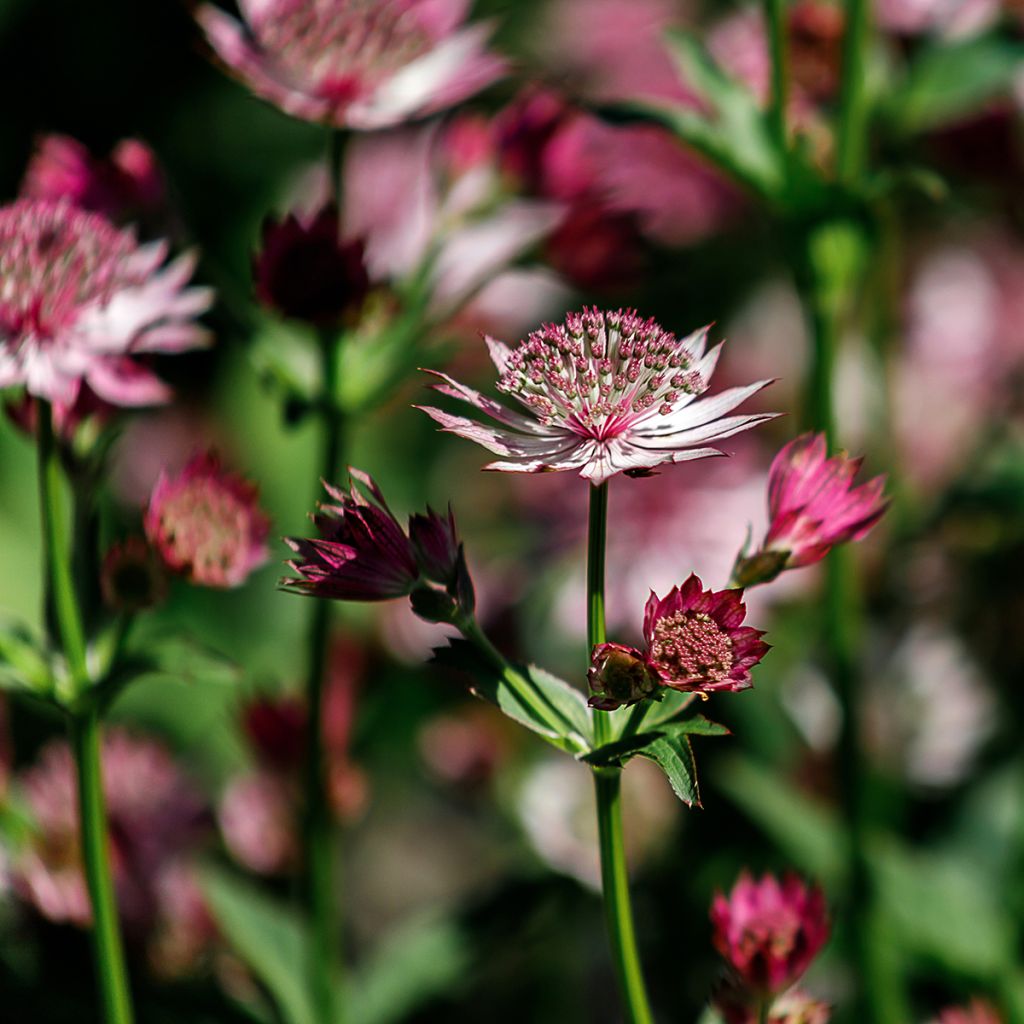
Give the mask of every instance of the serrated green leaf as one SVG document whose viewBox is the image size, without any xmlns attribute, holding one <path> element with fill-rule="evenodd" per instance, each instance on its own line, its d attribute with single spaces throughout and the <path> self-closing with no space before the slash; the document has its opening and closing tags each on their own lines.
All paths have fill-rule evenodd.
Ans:
<svg viewBox="0 0 1024 1024">
<path fill-rule="evenodd" d="M 210 909 L 221 931 L 234 951 L 267 989 L 286 1024 L 317 1024 L 308 981 L 309 939 L 303 924 L 291 910 L 268 897 L 259 889 L 224 872 L 210 870 L 203 876 L 202 885 Z"/>
<path fill-rule="evenodd" d="M 700 797 L 695 761 L 688 738 L 683 735 L 671 737 L 661 737 L 644 747 L 638 754 L 657 763 L 665 773 L 676 795 L 688 806 L 702 807 Z"/>
<path fill-rule="evenodd" d="M 442 920 L 418 920 L 404 927 L 384 941 L 381 947 L 352 980 L 349 992 L 348 1016 L 352 1024 L 395 1024 L 431 998 L 448 990 L 465 972 L 470 961 L 469 948 L 465 937 L 453 922 Z"/>
<path fill-rule="evenodd" d="M 978 110 L 991 99 L 1007 92 L 1024 63 L 1024 47 L 1019 41 L 993 34 L 934 45 L 921 53 L 910 67 L 904 81 L 891 92 L 883 109 L 896 130 L 903 134 L 917 134 L 963 118 Z"/>
<path fill-rule="evenodd" d="M 672 740 L 691 735 L 720 736 L 729 734 L 729 729 L 692 711 L 680 710 L 653 728 L 645 719 L 641 731 L 626 735 L 581 755 L 579 759 L 596 766 L 622 766 L 632 757 L 643 753 L 646 748 L 660 740 Z"/>
</svg>

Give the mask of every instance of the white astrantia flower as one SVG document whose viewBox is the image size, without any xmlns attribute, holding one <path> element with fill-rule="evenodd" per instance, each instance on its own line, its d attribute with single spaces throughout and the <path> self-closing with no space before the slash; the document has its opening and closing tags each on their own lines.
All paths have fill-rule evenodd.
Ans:
<svg viewBox="0 0 1024 1024">
<path fill-rule="evenodd" d="M 509 472 L 576 471 L 597 486 L 619 472 L 642 474 L 660 465 L 722 455 L 712 444 L 774 417 L 772 413 L 725 415 L 771 382 L 764 380 L 704 397 L 722 345 L 707 348 L 707 326 L 681 339 L 633 311 L 600 312 L 595 308 L 568 315 L 563 325 L 546 324 L 514 349 L 489 337 L 486 341 L 499 374 L 498 389 L 523 404 L 526 413 L 513 410 L 440 373 L 441 382 L 433 386 L 441 393 L 467 402 L 498 423 L 497 427 L 432 407 L 420 407 L 446 430 L 473 441 L 502 457 L 485 468 Z"/>
</svg>

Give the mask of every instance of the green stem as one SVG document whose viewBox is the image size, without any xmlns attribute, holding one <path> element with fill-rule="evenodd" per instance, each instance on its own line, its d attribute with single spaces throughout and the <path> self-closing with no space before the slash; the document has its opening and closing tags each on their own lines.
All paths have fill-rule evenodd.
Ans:
<svg viewBox="0 0 1024 1024">
<path fill-rule="evenodd" d="M 308 672 L 306 684 L 306 698 L 308 719 L 304 825 L 305 893 L 311 928 L 310 982 L 318 1024 L 338 1024 L 344 1018 L 338 1005 L 339 981 L 336 966 L 339 962 L 337 884 L 332 814 L 329 801 L 326 757 L 323 740 L 323 712 L 324 692 L 329 665 L 331 602 L 315 601 L 308 636 Z M 323 427 L 321 473 L 326 481 L 333 482 L 341 460 L 343 421 L 336 407 L 336 396 L 340 370 L 341 340 L 337 334 L 324 331 L 321 342 L 322 423 Z"/>
<path fill-rule="evenodd" d="M 758 1018 L 760 1024 L 769 1024 L 771 1007 L 771 1001 L 767 999 L 760 1004 Z"/>
<path fill-rule="evenodd" d="M 38 486 L 46 571 L 47 618 L 53 615 L 71 679 L 73 697 L 79 695 L 89 683 L 85 637 L 72 576 L 67 521 L 61 501 L 62 479 L 59 455 L 54 436 L 51 407 L 47 402 L 39 401 L 37 434 Z"/>
<path fill-rule="evenodd" d="M 788 101 L 789 71 L 788 44 L 788 29 L 786 17 L 786 0 L 763 0 L 766 21 L 768 26 L 771 63 L 771 100 L 769 115 L 772 131 L 780 154 L 786 154 L 788 147 L 786 116 Z"/>
<path fill-rule="evenodd" d="M 623 836 L 621 797 L 621 769 L 602 768 L 594 771 L 604 907 L 614 963 L 622 994 L 629 1024 L 652 1024 L 653 1018 L 649 1007 L 635 935 Z M 590 490 L 587 578 L 588 602 L 588 656 L 593 647 L 606 639 L 605 614 L 605 558 L 607 523 L 607 482 Z M 608 712 L 597 712 L 594 716 L 595 743 L 599 745 L 611 737 L 611 723 Z"/>
<path fill-rule="evenodd" d="M 100 726 L 97 712 L 91 708 L 70 718 L 71 742 L 77 770 L 82 857 L 93 917 L 92 937 L 97 977 L 107 1024 L 132 1024 L 133 1016 L 111 872 L 101 761 Z"/>
<path fill-rule="evenodd" d="M 870 0 L 846 0 L 846 28 L 844 37 L 841 94 L 837 144 L 837 177 L 846 184 L 855 184 L 859 179 L 863 169 L 867 145 L 867 54 L 870 35 Z"/>
</svg>

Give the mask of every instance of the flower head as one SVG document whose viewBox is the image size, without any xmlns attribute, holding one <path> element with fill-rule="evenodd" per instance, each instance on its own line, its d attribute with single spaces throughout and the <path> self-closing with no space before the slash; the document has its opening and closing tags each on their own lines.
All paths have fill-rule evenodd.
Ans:
<svg viewBox="0 0 1024 1024">
<path fill-rule="evenodd" d="M 268 218 L 263 225 L 261 250 L 254 259 L 253 273 L 256 295 L 261 302 L 285 316 L 321 326 L 330 326 L 359 311 L 371 286 L 364 260 L 364 244 L 360 239 L 343 240 L 337 208 L 328 204 L 308 219 L 291 213 L 279 222 Z"/>
<path fill-rule="evenodd" d="M 491 83 L 504 72 L 504 62 L 486 49 L 487 25 L 462 28 L 466 0 L 241 0 L 244 26 L 210 3 L 200 7 L 198 17 L 212 47 L 226 67 L 259 96 L 297 118 L 359 129 L 379 129 L 436 112 L 462 101 Z"/>
<path fill-rule="evenodd" d="M 1004 1018 L 989 1001 L 975 998 L 967 1006 L 947 1008 L 940 1012 L 935 1024 L 1002 1024 Z"/>
<path fill-rule="evenodd" d="M 193 320 L 210 306 L 210 290 L 185 287 L 194 266 L 193 256 L 184 256 L 161 269 L 168 248 L 163 241 L 140 246 L 130 232 L 118 229 L 98 214 L 81 211 L 65 201 L 21 200 L 0 209 L 0 388 L 22 386 L 32 395 L 70 406 L 84 383 L 100 398 L 116 405 L 145 405 L 168 400 L 169 389 L 133 357 L 156 352 L 177 352 L 204 344 L 206 336 Z"/>
<path fill-rule="evenodd" d="M 652 592 L 645 608 L 644 632 L 646 652 L 619 645 L 600 644 L 594 649 L 589 677 L 593 693 L 589 705 L 602 710 L 611 710 L 655 694 L 657 686 L 704 694 L 719 691 L 738 691 L 751 687 L 750 669 L 764 657 L 770 647 L 762 639 L 763 631 L 741 625 L 746 613 L 741 590 L 705 591 L 700 579 L 692 573 L 682 587 L 675 587 L 662 599 Z"/>
<path fill-rule="evenodd" d="M 619 472 L 643 473 L 665 463 L 686 461 L 723 454 L 708 445 L 773 417 L 769 414 L 723 416 L 770 382 L 762 381 L 702 399 L 722 346 L 706 350 L 707 327 L 681 340 L 632 311 L 600 312 L 595 308 L 568 315 L 563 325 L 547 324 L 514 349 L 488 337 L 489 351 L 499 373 L 498 389 L 522 403 L 527 413 L 512 410 L 441 373 L 442 383 L 433 386 L 441 393 L 467 402 L 499 423 L 496 427 L 427 406 L 423 409 L 446 430 L 464 437 L 503 457 L 485 468 L 513 472 L 572 470 L 597 485 Z"/>
<path fill-rule="evenodd" d="M 320 506 L 321 513 L 312 517 L 320 535 L 319 539 L 285 538 L 287 544 L 300 556 L 287 563 L 300 577 L 281 580 L 283 589 L 314 596 L 353 601 L 376 601 L 412 595 L 416 614 L 433 621 L 448 621 L 457 609 L 472 611 L 473 593 L 451 509 L 444 518 L 428 508 L 426 515 L 411 516 L 408 536 L 391 511 L 376 483 L 369 475 L 350 467 L 351 485 L 348 493 L 325 483 L 326 491 L 338 504 Z M 443 584 L 444 591 L 429 584 Z"/>
<path fill-rule="evenodd" d="M 819 888 L 807 886 L 795 876 L 788 876 L 782 882 L 767 873 L 759 882 L 744 871 L 727 897 L 719 892 L 715 896 L 711 909 L 715 947 L 727 961 L 741 984 L 751 993 L 762 997 L 776 995 L 793 985 L 805 972 L 827 939 L 829 932 L 824 896 Z"/>
<path fill-rule="evenodd" d="M 228 588 L 238 586 L 269 556 L 266 541 L 270 522 L 258 506 L 258 488 L 251 482 L 223 470 L 218 458 L 211 453 L 195 456 L 177 476 L 171 477 L 162 472 L 154 488 L 144 518 L 146 536 L 169 568 L 187 576 L 191 582 L 209 587 Z"/>
<path fill-rule="evenodd" d="M 831 1008 L 826 1004 L 809 996 L 798 989 L 791 989 L 772 1001 L 767 1020 L 769 1024 L 828 1024 L 831 1019 Z M 716 993 L 713 1001 L 725 1024 L 758 1024 L 760 1019 L 758 999 L 732 980 Z"/>
<path fill-rule="evenodd" d="M 754 555 L 740 558 L 735 571 L 737 580 L 745 585 L 772 580 L 783 570 L 809 565 L 821 560 L 835 544 L 862 539 L 880 519 L 888 506 L 883 494 L 885 478 L 880 476 L 856 487 L 852 484 L 862 462 L 840 453 L 828 459 L 824 434 L 805 434 L 788 443 L 775 457 L 770 470 L 768 499 L 770 523 L 763 546 Z"/>
</svg>

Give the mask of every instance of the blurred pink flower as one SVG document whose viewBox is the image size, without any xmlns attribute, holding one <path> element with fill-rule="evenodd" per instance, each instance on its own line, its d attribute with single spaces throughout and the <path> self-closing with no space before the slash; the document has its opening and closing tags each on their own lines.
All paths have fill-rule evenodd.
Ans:
<svg viewBox="0 0 1024 1024">
<path fill-rule="evenodd" d="M 933 1024 L 1003 1024 L 1003 1017 L 990 1002 L 975 997 L 967 1006 L 946 1008 L 940 1012 Z"/>
<path fill-rule="evenodd" d="M 291 780 L 273 771 L 263 770 L 237 776 L 230 781 L 221 798 L 218 810 L 220 828 L 229 852 L 244 867 L 259 874 L 282 874 L 295 870 L 300 860 L 297 819 L 299 795 Z"/>
<path fill-rule="evenodd" d="M 831 1007 L 797 989 L 791 989 L 772 1001 L 766 1020 L 768 1024 L 828 1024 L 831 1019 Z M 756 1000 L 752 1000 L 751 995 L 738 986 L 731 986 L 715 994 L 713 1002 L 726 1024 L 760 1024 L 759 1007 Z"/>
<path fill-rule="evenodd" d="M 515 740 L 506 727 L 508 721 L 488 705 L 476 703 L 461 708 L 454 712 L 438 715 L 427 721 L 418 734 L 417 743 L 421 756 L 433 775 L 444 782 L 467 788 L 474 789 L 490 782 L 503 762 L 508 758 Z"/>
<path fill-rule="evenodd" d="M 270 522 L 258 506 L 258 488 L 252 483 L 223 469 L 218 458 L 212 452 L 195 456 L 177 476 L 161 474 L 152 492 L 144 517 L 146 536 L 170 570 L 183 574 L 194 584 L 220 588 L 240 586 L 268 557 L 267 538 Z"/>
<path fill-rule="evenodd" d="M 720 892 L 716 894 L 711 909 L 715 947 L 726 960 L 738 979 L 752 994 L 764 997 L 777 995 L 795 983 L 805 972 L 828 938 L 829 928 L 824 897 L 820 889 L 807 886 L 794 876 L 788 876 L 781 882 L 766 873 L 759 882 L 744 871 L 727 897 Z"/>
<path fill-rule="evenodd" d="M 935 34 L 949 36 L 962 36 L 977 32 L 989 25 L 998 17 L 1002 0 L 876 0 L 875 13 L 879 26 L 890 32 L 903 35 Z"/>
<path fill-rule="evenodd" d="M 101 399 L 116 405 L 147 405 L 169 400 L 168 387 L 133 357 L 162 352 L 178 352 L 206 344 L 207 335 L 193 320 L 212 304 L 210 289 L 185 287 L 196 261 L 191 254 L 161 268 L 168 249 L 164 242 L 140 246 L 130 232 L 117 229 L 101 216 L 77 209 L 67 201 L 21 200 L 0 209 L 0 387 L 25 387 L 30 394 L 70 407 L 85 383 Z"/>
<path fill-rule="evenodd" d="M 744 586 L 771 581 L 786 569 L 802 567 L 820 561 L 835 545 L 862 539 L 885 513 L 887 503 L 883 496 L 884 480 L 881 476 L 855 487 L 853 483 L 863 460 L 848 458 L 844 453 L 828 458 L 825 434 L 803 434 L 785 445 L 773 460 L 769 476 L 768 499 L 770 523 L 764 542 L 759 550 L 738 560 L 735 572 L 737 581 Z"/>
<path fill-rule="evenodd" d="M 163 875 L 193 851 L 205 833 L 205 809 L 202 801 L 162 745 L 112 729 L 104 738 L 102 750 L 103 785 L 108 814 L 112 863 L 119 908 L 127 926 L 136 931 L 148 931 L 160 906 L 160 885 Z M 87 926 L 90 920 L 89 902 L 81 867 L 78 830 L 75 769 L 69 747 L 64 741 L 55 741 L 43 748 L 35 764 L 21 773 L 18 780 L 37 830 L 26 848 L 15 856 L 14 877 L 15 887 L 47 918 Z"/>
<path fill-rule="evenodd" d="M 421 407 L 446 431 L 466 438 L 505 458 L 485 468 L 511 472 L 573 470 L 596 485 L 621 472 L 645 472 L 663 464 L 721 455 L 717 448 L 697 446 L 723 439 L 773 417 L 769 414 L 723 416 L 768 384 L 769 380 L 724 391 L 709 399 L 698 398 L 707 390 L 721 346 L 706 350 L 707 327 L 679 340 L 650 320 L 642 320 L 633 310 L 602 313 L 595 308 L 567 315 L 564 325 L 546 324 L 515 349 L 491 338 L 485 339 L 499 375 L 498 389 L 516 398 L 528 412 L 516 412 L 443 374 L 434 388 L 444 395 L 463 400 L 502 425 L 495 427 L 432 407 Z"/>
<path fill-rule="evenodd" d="M 261 303 L 282 315 L 320 326 L 331 326 L 359 314 L 371 285 L 364 262 L 364 245 L 361 239 L 343 239 L 337 208 L 330 204 L 322 207 L 309 218 L 292 212 L 280 220 L 268 217 L 263 224 L 260 249 L 253 261 L 253 274 L 256 296 Z"/>
<path fill-rule="evenodd" d="M 258 95 L 294 117 L 357 129 L 381 129 L 446 109 L 479 91 L 505 73 L 505 61 L 485 48 L 491 27 L 484 24 L 462 28 L 468 0 L 241 0 L 242 23 L 211 4 L 201 5 L 197 15 L 210 43 L 226 68 Z"/>
<path fill-rule="evenodd" d="M 66 135 L 50 134 L 37 139 L 35 149 L 25 172 L 20 191 L 22 197 L 38 200 L 67 200 L 76 207 L 103 215 L 113 221 L 126 222 L 140 218 L 149 219 L 160 213 L 167 200 L 166 183 L 155 154 L 144 142 L 133 138 L 120 141 L 106 158 L 95 158 L 80 142 Z"/>
</svg>

